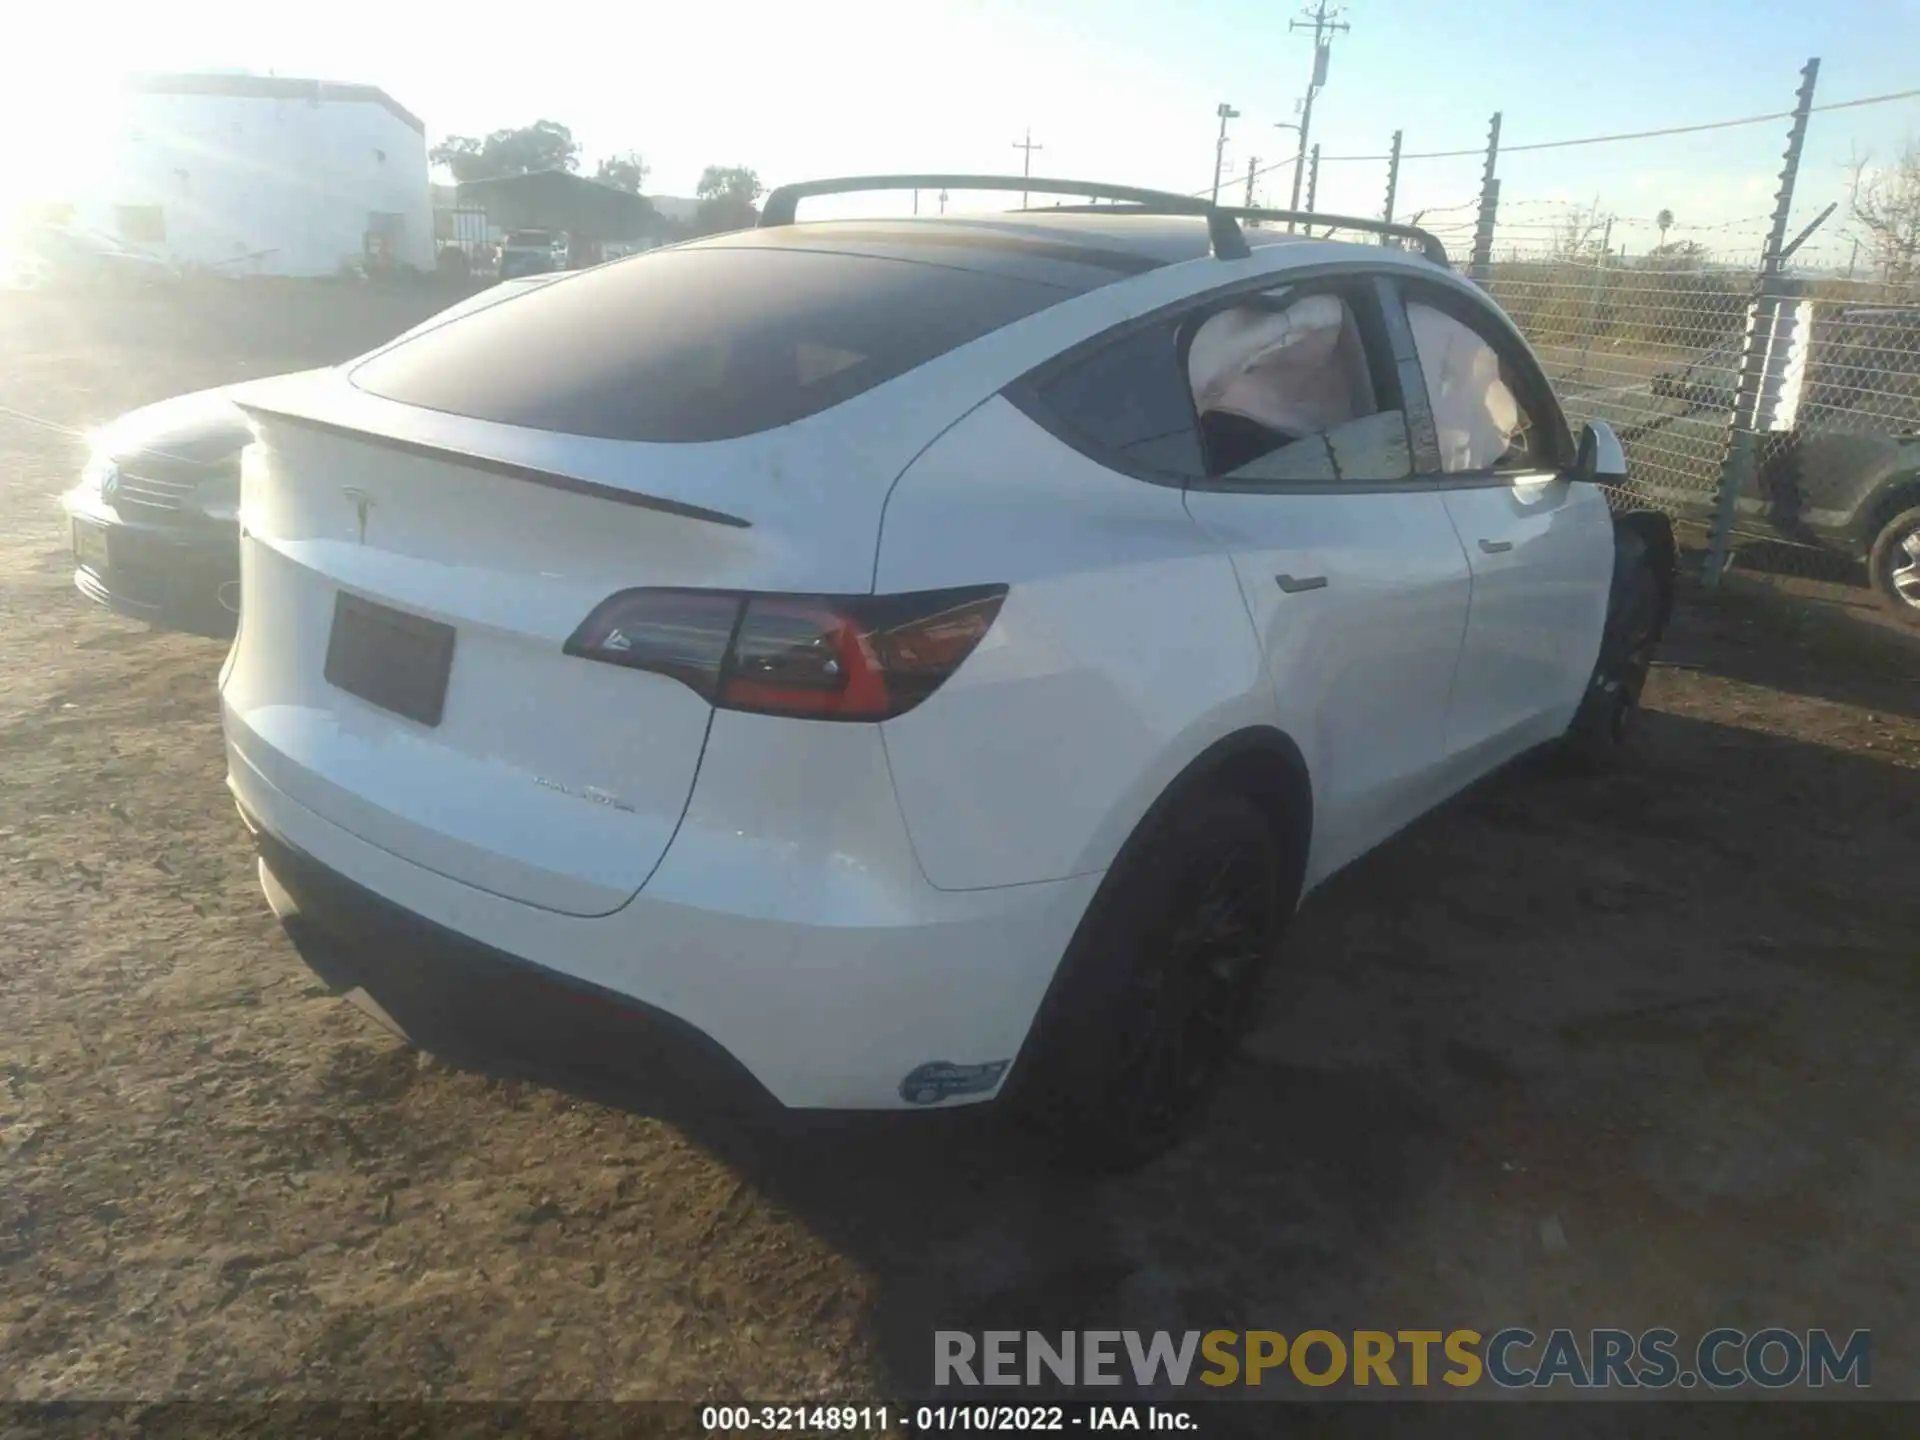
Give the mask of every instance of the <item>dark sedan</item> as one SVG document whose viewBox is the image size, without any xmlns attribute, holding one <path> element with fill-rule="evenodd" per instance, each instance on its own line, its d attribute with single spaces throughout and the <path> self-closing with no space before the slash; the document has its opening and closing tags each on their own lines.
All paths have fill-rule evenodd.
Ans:
<svg viewBox="0 0 1920 1440">
<path fill-rule="evenodd" d="M 237 516 L 240 484 L 239 451 L 252 440 L 245 418 L 220 389 L 180 396 L 124 414 L 96 435 L 80 484 L 64 497 L 72 533 L 76 584 L 83 593 L 121 613 L 159 626 L 224 639 L 234 634 L 238 603 Z"/>
<path fill-rule="evenodd" d="M 253 440 L 243 414 L 220 388 L 175 397 L 122 415 L 94 435 L 80 483 L 64 497 L 76 567 L 74 581 L 82 593 L 120 613 L 165 628 L 219 638 L 232 638 L 239 614 L 238 525 L 241 450 Z M 498 284 L 465 298 L 387 343 L 396 344 L 456 316 L 489 306 L 563 277 L 551 272 Z"/>
</svg>

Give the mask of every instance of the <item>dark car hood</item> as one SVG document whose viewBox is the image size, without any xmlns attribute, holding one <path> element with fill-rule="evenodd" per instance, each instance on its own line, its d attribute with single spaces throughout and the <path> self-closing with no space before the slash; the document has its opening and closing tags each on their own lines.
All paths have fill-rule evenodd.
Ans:
<svg viewBox="0 0 1920 1440">
<path fill-rule="evenodd" d="M 225 461 L 253 439 L 244 415 L 228 398 L 228 389 L 221 387 L 178 396 L 125 413 L 101 428 L 96 437 L 96 447 L 117 460 L 145 452 L 163 454 L 168 458 L 195 464 L 215 464 Z"/>
</svg>

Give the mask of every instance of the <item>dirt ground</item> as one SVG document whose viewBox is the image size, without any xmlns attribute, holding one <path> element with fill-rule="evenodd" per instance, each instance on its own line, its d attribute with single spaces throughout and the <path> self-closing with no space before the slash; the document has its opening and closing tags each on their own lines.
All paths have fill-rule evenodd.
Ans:
<svg viewBox="0 0 1920 1440">
<path fill-rule="evenodd" d="M 1302 912 L 1265 1011 L 1202 1135 L 1142 1174 L 1093 1184 L 1061 1175 L 973 1116 L 791 1135 L 705 1118 L 659 1089 L 496 1077 L 416 1054 L 324 989 L 270 919 L 224 781 L 213 685 L 223 647 L 113 618 L 76 595 L 56 499 L 80 460 L 73 436 L 0 411 L 0 1349 L 0 1397 L 714 1397 L 876 1399 L 926 1382 L 934 1328 L 1531 1328 L 1871 1327 L 1877 1396 L 1920 1398 L 1920 1249 L 1920 664 L 1910 643 L 1844 612 L 1742 591 L 1689 599 L 1652 685 L 1637 763 L 1605 782 L 1513 774 L 1454 804 L 1337 879 Z M 0 298 L 0 406 L 72 428 L 187 388 L 340 359 L 408 325 L 443 299 L 316 284 L 77 310 L 36 298 Z"/>
</svg>

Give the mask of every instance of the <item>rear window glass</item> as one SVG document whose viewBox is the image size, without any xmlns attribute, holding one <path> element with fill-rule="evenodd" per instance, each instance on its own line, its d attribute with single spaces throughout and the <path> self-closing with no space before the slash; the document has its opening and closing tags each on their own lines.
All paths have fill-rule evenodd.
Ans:
<svg viewBox="0 0 1920 1440">
<path fill-rule="evenodd" d="M 1204 474 L 1192 394 L 1180 361 L 1179 318 L 1138 330 L 1100 349 L 1040 386 L 1040 397 L 1052 414 L 1085 437 L 1139 465 L 1181 475 Z"/>
<path fill-rule="evenodd" d="M 756 247 L 702 248 L 654 253 L 587 271 L 440 326 L 365 362 L 351 376 L 359 389 L 404 403 L 510 425 L 599 438 L 661 442 L 711 441 L 763 431 L 823 410 L 1001 326 L 1067 298 L 1074 290 L 998 275 L 877 257 Z"/>
</svg>

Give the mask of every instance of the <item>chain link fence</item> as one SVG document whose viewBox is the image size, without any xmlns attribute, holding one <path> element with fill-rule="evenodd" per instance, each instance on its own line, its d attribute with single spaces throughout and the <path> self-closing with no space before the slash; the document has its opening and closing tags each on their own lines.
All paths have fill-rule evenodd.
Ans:
<svg viewBox="0 0 1920 1440">
<path fill-rule="evenodd" d="M 1389 154 L 1314 157 L 1342 176 L 1341 197 L 1370 188 L 1367 172 L 1383 174 L 1387 214 L 1437 233 L 1461 267 L 1500 302 L 1539 354 L 1574 424 L 1605 420 L 1625 445 L 1632 479 L 1618 502 L 1660 509 L 1673 519 L 1690 561 L 1710 585 L 1728 568 L 1791 583 L 1871 588 L 1889 614 L 1920 628 L 1920 148 L 1912 141 L 1892 172 L 1862 189 L 1858 170 L 1847 203 L 1827 206 L 1798 235 L 1814 206 L 1793 207 L 1803 145 L 1814 111 L 1913 99 L 1913 92 L 1815 106 L 1818 61 L 1803 68 L 1792 112 L 1638 134 L 1502 145 L 1500 117 L 1493 115 L 1481 150 L 1421 151 L 1396 134 Z M 1567 197 L 1565 149 L 1608 142 L 1621 174 L 1661 176 L 1661 188 L 1711 217 L 1690 225 L 1662 207 L 1638 215 Z M 1699 161 L 1701 131 L 1715 131 L 1716 163 Z"/>
<path fill-rule="evenodd" d="M 1689 233 L 1668 210 L 1637 218 L 1523 192 L 1515 181 L 1551 182 L 1550 157 L 1527 155 L 1496 178 L 1498 157 L 1489 158 L 1468 269 L 1499 299 L 1541 355 L 1575 424 L 1604 419 L 1620 437 L 1630 460 L 1629 501 L 1670 515 L 1710 584 L 1728 567 L 1777 580 L 1864 586 L 1896 617 L 1920 626 L 1920 481 L 1920 278 L 1903 237 L 1868 233 L 1868 277 L 1837 274 L 1801 247 L 1839 207 L 1831 205 L 1791 239 L 1787 229 L 1818 68 L 1809 62 L 1792 116 L 1772 213 Z M 1727 249 L 1728 230 L 1753 235 L 1764 225 L 1766 238 L 1758 250 Z M 1778 144 L 1778 129 L 1752 131 L 1756 148 Z M 1675 142 L 1652 137 L 1631 143 L 1651 149 Z M 1857 239 L 1847 261 L 1852 272 L 1861 258 Z"/>
<path fill-rule="evenodd" d="M 1681 520 L 1709 523 L 1714 509 L 1755 266 L 1702 260 L 1681 264 L 1657 256 L 1636 264 L 1605 254 L 1581 254 L 1533 241 L 1507 244 L 1489 266 L 1485 284 L 1529 339 L 1550 375 L 1575 427 L 1594 419 L 1611 424 L 1628 452 L 1637 498 Z"/>
</svg>

